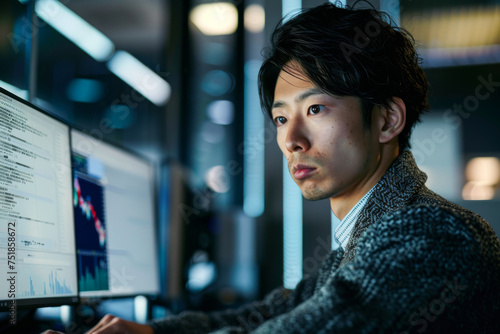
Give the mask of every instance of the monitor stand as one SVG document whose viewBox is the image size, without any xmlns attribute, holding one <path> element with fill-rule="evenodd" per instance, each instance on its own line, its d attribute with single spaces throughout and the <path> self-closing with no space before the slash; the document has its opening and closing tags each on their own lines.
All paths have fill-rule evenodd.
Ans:
<svg viewBox="0 0 500 334">
<path fill-rule="evenodd" d="M 61 320 L 65 328 L 66 334 L 77 334 L 84 333 L 89 330 L 95 325 L 97 324 L 100 319 L 97 314 L 98 302 L 86 301 L 85 303 L 81 303 L 75 306 L 61 306 Z"/>
</svg>

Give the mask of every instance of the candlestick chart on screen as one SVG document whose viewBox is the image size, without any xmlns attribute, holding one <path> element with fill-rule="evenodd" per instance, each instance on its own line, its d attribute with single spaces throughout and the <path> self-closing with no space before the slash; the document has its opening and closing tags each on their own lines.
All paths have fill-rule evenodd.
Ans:
<svg viewBox="0 0 500 334">
<path fill-rule="evenodd" d="M 75 226 L 77 253 L 79 272 L 79 279 L 78 279 L 80 291 L 88 291 L 109 290 L 109 285 L 107 243 L 106 227 L 104 209 L 104 191 L 98 180 L 94 180 L 82 174 L 75 173 L 74 180 L 74 194 L 73 199 L 75 219 Z"/>
</svg>

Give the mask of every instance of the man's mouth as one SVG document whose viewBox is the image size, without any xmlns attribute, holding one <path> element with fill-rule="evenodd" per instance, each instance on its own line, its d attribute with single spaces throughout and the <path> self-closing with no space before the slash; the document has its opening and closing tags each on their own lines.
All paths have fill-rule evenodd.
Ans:
<svg viewBox="0 0 500 334">
<path fill-rule="evenodd" d="M 293 175 L 296 180 L 301 180 L 306 178 L 314 174 L 317 168 L 315 167 L 310 166 L 301 164 L 299 164 L 293 167 Z"/>
</svg>

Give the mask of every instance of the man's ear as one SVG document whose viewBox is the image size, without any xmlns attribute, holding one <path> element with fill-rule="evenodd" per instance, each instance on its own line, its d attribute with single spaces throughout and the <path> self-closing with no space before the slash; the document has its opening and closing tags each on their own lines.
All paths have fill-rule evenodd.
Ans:
<svg viewBox="0 0 500 334">
<path fill-rule="evenodd" d="M 406 107 L 404 101 L 400 98 L 394 96 L 389 104 L 389 108 L 381 106 L 379 106 L 379 111 L 377 123 L 379 131 L 379 143 L 388 143 L 399 135 L 403 130 L 405 126 L 406 122 Z"/>
</svg>

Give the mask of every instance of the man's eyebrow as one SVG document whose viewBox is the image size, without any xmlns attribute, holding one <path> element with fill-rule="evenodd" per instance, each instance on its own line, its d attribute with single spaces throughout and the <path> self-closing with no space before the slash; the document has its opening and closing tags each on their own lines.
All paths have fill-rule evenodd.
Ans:
<svg viewBox="0 0 500 334">
<path fill-rule="evenodd" d="M 309 97 L 315 95 L 321 95 L 325 94 L 325 92 L 315 87 L 304 92 L 295 98 L 294 102 L 298 103 L 303 101 Z M 272 109 L 279 108 L 280 108 L 287 105 L 285 102 L 281 101 L 278 100 L 273 103 L 272 108 Z"/>
<path fill-rule="evenodd" d="M 325 94 L 325 92 L 315 87 L 306 91 L 297 97 L 295 100 L 296 103 L 301 102 L 311 96 L 316 95 L 321 95 Z"/>
<path fill-rule="evenodd" d="M 272 106 L 272 109 L 280 108 L 286 105 L 286 103 L 279 101 L 275 101 Z"/>
</svg>

